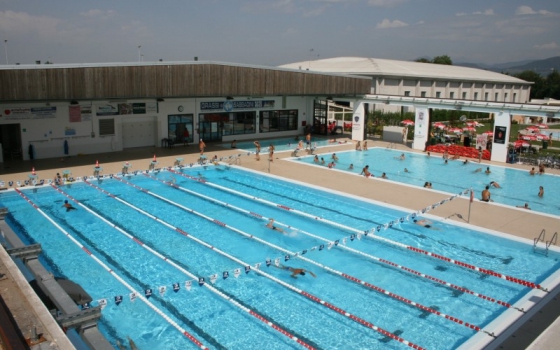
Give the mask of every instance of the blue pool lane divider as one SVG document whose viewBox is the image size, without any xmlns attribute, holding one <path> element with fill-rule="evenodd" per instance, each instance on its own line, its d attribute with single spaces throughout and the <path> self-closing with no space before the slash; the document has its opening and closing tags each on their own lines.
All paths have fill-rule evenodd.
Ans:
<svg viewBox="0 0 560 350">
<path fill-rule="evenodd" d="M 346 246 L 347 239 L 341 239 L 342 244 L 338 244 L 325 238 L 275 220 L 276 225 L 285 227 L 291 229 L 308 236 L 327 243 L 328 247 L 337 247 L 351 252 L 404 271 L 419 277 L 424 278 L 429 280 L 474 296 L 493 303 L 522 312 L 524 312 L 523 309 L 513 306 L 510 303 L 472 291 L 464 287 L 459 286 L 429 275 L 420 272 L 405 266 L 400 265 L 395 263 Z M 163 180 L 147 174 L 143 175 L 168 185 L 174 188 L 223 206 L 235 210 L 266 222 L 271 219 L 262 215 L 236 206 L 202 194 Z M 303 255 L 308 252 L 317 251 L 317 247 L 303 250 L 294 255 Z M 353 239 L 351 235 L 350 241 L 360 240 L 361 235 L 354 235 Z"/>
<path fill-rule="evenodd" d="M 141 241 L 137 238 L 103 217 L 53 184 L 50 185 L 64 196 L 72 200 L 78 205 L 124 235 L 132 240 L 143 248 L 177 269 L 194 280 L 201 282 L 200 278 L 180 266 L 171 259 L 163 255 Z M 202 283 L 203 286 L 240 309 L 245 312 L 248 313 L 277 331 L 295 341 L 307 349 L 311 350 L 315 349 L 314 347 L 295 336 L 285 329 L 275 324 L 257 312 L 244 306 L 229 296 L 223 293 L 211 285 L 206 283 Z M 112 198 L 116 199 L 124 203 L 125 201 L 94 185 L 93 186 L 97 189 L 108 195 Z M 179 283 L 175 283 L 171 286 L 176 293 L 180 290 Z M 162 286 L 157 288 L 159 290 L 166 286 Z"/>
<path fill-rule="evenodd" d="M 326 223 L 330 225 L 363 235 L 371 239 L 378 240 L 421 254 L 428 256 L 469 269 L 485 274 L 503 279 L 510 282 L 522 285 L 529 288 L 539 289 L 549 293 L 549 290 L 536 283 L 519 278 L 503 274 L 489 269 L 483 268 L 457 260 L 446 257 L 429 251 L 424 250 L 372 234 L 375 230 L 379 231 L 383 228 L 381 224 L 374 229 L 363 231 L 322 218 L 290 207 L 285 205 L 279 204 L 260 198 L 248 195 L 210 182 L 203 179 L 190 176 L 170 169 L 173 173 L 181 176 L 227 192 L 231 193 L 275 207 L 306 217 Z M 420 213 L 424 213 L 440 205 L 444 200 L 407 216 L 406 218 L 415 217 Z M 385 229 L 389 228 L 398 223 L 405 220 L 405 218 L 400 218 L 383 225 Z M 469 193 L 469 189 L 464 191 L 447 199 L 452 200 L 458 196 Z"/>
<path fill-rule="evenodd" d="M 292 285 L 281 280 L 261 270 L 259 264 L 253 269 L 251 265 L 211 245 L 204 241 L 197 238 L 183 230 L 168 223 L 161 219 L 154 216 L 115 196 L 109 192 L 98 187 L 86 180 L 85 183 L 99 190 L 112 198 L 117 200 L 143 214 L 187 237 L 204 246 L 212 250 L 245 267 L 245 272 L 254 271 L 259 274 L 311 300 L 356 322 L 385 336 L 398 341 L 415 349 L 422 350 L 425 349 L 416 344 L 408 341 L 386 330 L 379 327 L 374 324 L 348 312 L 334 305 Z M 207 218 L 215 223 L 234 230 L 238 230 L 212 218 Z M 145 193 L 152 194 L 151 192 L 134 184 L 128 183 L 133 187 L 138 189 Z M 205 285 L 205 277 L 199 277 L 199 286 Z M 113 178 L 124 183 L 129 182 L 114 176 Z M 186 210 L 195 214 L 194 210 Z M 216 281 L 217 277 L 212 280 Z"/>
<path fill-rule="evenodd" d="M 147 193 L 166 202 L 196 215 L 201 216 L 221 226 L 225 227 L 250 239 L 255 240 L 272 248 L 280 251 L 289 256 L 294 256 L 334 274 L 360 285 L 376 291 L 399 301 L 441 317 L 478 332 L 483 332 L 490 336 L 495 337 L 493 332 L 487 331 L 476 325 L 472 324 L 450 315 L 445 314 L 416 302 L 408 299 L 355 277 L 332 268 L 305 257 L 297 253 L 289 251 L 282 247 L 276 245 L 230 226 L 215 219 L 206 216 L 182 205 L 167 199 L 152 192 Z M 145 192 L 143 188 L 133 184 L 125 180 L 120 180 L 123 182 Z M 279 267 L 280 257 L 275 260 L 275 265 Z M 153 177 L 149 177 L 151 178 L 165 183 L 165 181 Z M 202 195 L 200 196 L 207 197 Z"/>
<path fill-rule="evenodd" d="M 83 245 L 59 225 L 18 189 L 14 190 L 43 216 L 68 238 L 108 272 L 123 285 L 133 293 L 141 300 L 164 319 L 171 325 L 178 330 L 192 342 L 202 349 L 208 349 L 198 339 L 181 327 L 140 293 L 138 292 L 122 278 L 92 253 Z"/>
</svg>

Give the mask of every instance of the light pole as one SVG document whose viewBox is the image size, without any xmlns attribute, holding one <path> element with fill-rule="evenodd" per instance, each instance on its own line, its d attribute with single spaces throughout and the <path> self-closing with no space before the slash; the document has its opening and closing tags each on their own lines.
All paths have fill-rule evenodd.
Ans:
<svg viewBox="0 0 560 350">
<path fill-rule="evenodd" d="M 138 60 L 140 63 L 141 59 L 141 47 L 143 46 L 139 45 L 138 46 Z"/>
<path fill-rule="evenodd" d="M 4 41 L 5 50 L 6 64 L 7 66 L 8 64 L 8 50 L 7 45 L 8 41 L 6 38 Z"/>
</svg>

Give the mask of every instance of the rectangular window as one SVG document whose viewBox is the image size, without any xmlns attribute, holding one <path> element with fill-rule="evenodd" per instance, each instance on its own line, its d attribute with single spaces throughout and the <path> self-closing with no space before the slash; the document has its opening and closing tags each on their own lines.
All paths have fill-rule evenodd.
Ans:
<svg viewBox="0 0 560 350">
<path fill-rule="evenodd" d="M 98 122 L 99 128 L 99 136 L 104 136 L 115 135 L 115 128 L 114 119 L 99 119 L 99 124 Z"/>
<path fill-rule="evenodd" d="M 450 94 L 449 98 L 452 99 L 453 99 L 455 95 L 454 96 L 454 92 L 450 92 Z"/>
<path fill-rule="evenodd" d="M 462 99 L 467 99 L 467 92 L 462 92 Z"/>
<path fill-rule="evenodd" d="M 175 144 L 184 143 L 184 144 L 193 142 L 193 114 L 187 114 L 183 115 L 168 115 L 168 140 L 171 140 L 171 144 Z"/>
<path fill-rule="evenodd" d="M 505 93 L 504 96 L 504 101 L 507 102 L 508 102 L 508 93 Z"/>
<path fill-rule="evenodd" d="M 487 93 L 486 91 L 484 95 L 484 100 L 487 101 L 488 101 L 489 95 L 488 91 Z"/>
<path fill-rule="evenodd" d="M 494 101 L 498 101 L 499 95 L 500 94 L 496 92 L 495 95 Z"/>
<path fill-rule="evenodd" d="M 421 91 L 421 97 L 425 98 L 426 96 L 426 91 Z"/>
<path fill-rule="evenodd" d="M 410 97 L 410 91 L 405 91 L 404 94 L 404 96 L 408 97 L 409 95 Z"/>
<path fill-rule="evenodd" d="M 436 94 L 436 98 L 441 98 L 441 92 L 437 91 Z"/>
<path fill-rule="evenodd" d="M 513 93 L 513 101 L 511 102 L 517 102 L 517 94 L 515 93 Z"/>
<path fill-rule="evenodd" d="M 261 111 L 259 117 L 259 125 L 261 133 L 282 131 L 297 130 L 298 116 L 298 110 L 277 110 L 275 111 Z"/>
<path fill-rule="evenodd" d="M 478 92 L 474 92 L 474 98 L 472 99 L 477 100 L 478 100 Z"/>
</svg>

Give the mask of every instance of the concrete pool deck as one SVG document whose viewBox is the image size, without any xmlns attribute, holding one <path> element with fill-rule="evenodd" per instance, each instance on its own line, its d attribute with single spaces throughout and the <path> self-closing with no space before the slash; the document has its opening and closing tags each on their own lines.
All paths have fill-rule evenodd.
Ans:
<svg viewBox="0 0 560 350">
<path fill-rule="evenodd" d="M 375 178 L 371 179 L 321 167 L 317 167 L 282 160 L 291 156 L 291 152 L 276 152 L 274 161 L 269 163 L 267 154 L 261 154 L 261 161 L 256 161 L 254 155 L 249 155 L 239 150 L 228 149 L 216 144 L 208 144 L 205 154 L 209 159 L 215 155 L 219 157 L 241 154 L 239 166 L 262 172 L 271 174 L 377 201 L 410 209 L 412 211 L 420 209 L 449 197 L 449 195 L 438 191 L 409 186 Z M 173 148 L 163 148 L 147 147 L 125 150 L 121 152 L 109 153 L 27 161 L 13 161 L 0 164 L 0 179 L 6 183 L 27 180 L 33 167 L 39 179 L 53 179 L 57 173 L 63 174 L 63 170 L 70 170 L 73 177 L 93 175 L 94 166 L 97 160 L 103 169 L 102 174 L 117 173 L 121 171 L 125 162 L 131 162 L 131 171 L 148 169 L 154 155 L 157 154 L 158 167 L 172 166 L 178 157 L 183 158 L 183 164 L 196 163 L 199 157 L 198 146 L 192 145 L 185 147 L 181 145 Z M 501 232 L 531 240 L 536 237 L 544 229 L 548 240 L 560 227 L 560 217 L 539 214 L 531 211 L 482 202 L 475 199 L 471 206 L 470 224 L 484 228 Z M 547 321 L 532 320 L 528 323 L 533 328 L 515 333 L 511 338 L 514 342 L 503 349 L 525 349 L 549 324 L 551 328 L 539 337 L 539 348 L 545 349 L 549 341 L 552 349 L 560 340 L 558 330 L 559 324 L 551 325 L 560 315 L 560 302 L 554 298 L 555 307 L 547 307 L 545 311 L 538 313 L 535 317 L 542 316 L 546 312 Z M 468 195 L 430 211 L 430 215 L 465 222 L 453 214 L 460 214 L 466 219 L 469 208 Z M 354 149 L 354 143 L 334 144 L 317 149 L 316 154 L 328 154 Z M 483 160 L 483 164 L 524 169 L 528 171 L 530 167 L 525 165 L 496 163 Z M 391 144 L 370 138 L 369 147 L 386 147 Z M 397 150 L 417 152 L 404 145 L 392 144 Z M 547 169 L 548 172 L 560 175 L 560 171 Z M 265 151 L 266 140 L 261 142 Z M 0 293 L 3 297 L 6 290 L 2 289 Z M 543 324 L 540 331 L 536 326 Z M 432 157 L 442 157 L 433 153 Z"/>
</svg>

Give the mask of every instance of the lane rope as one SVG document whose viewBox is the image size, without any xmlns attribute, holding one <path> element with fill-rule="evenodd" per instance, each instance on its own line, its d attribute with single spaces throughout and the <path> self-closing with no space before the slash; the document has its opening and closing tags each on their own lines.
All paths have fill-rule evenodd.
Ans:
<svg viewBox="0 0 560 350">
<path fill-rule="evenodd" d="M 507 302 L 479 293 L 472 291 L 468 289 L 420 272 L 410 268 L 372 255 L 359 250 L 348 247 L 343 243 L 335 246 L 351 252 L 404 271 L 419 277 L 427 279 L 440 284 L 477 297 L 482 299 L 508 308 L 512 308 L 521 312 L 525 312 L 525 310 L 514 306 Z M 237 211 L 246 214 L 251 217 L 266 221 L 271 219 L 261 214 L 244 209 L 231 204 L 199 193 L 177 185 L 168 182 L 148 174 L 143 174 L 152 179 L 159 181 L 172 187 L 198 197 Z M 296 231 L 308 236 L 333 245 L 333 242 L 323 237 L 300 229 L 283 223 L 279 221 L 275 221 L 276 224 Z M 313 249 L 308 249 L 305 251 L 313 251 Z M 357 236 L 358 241 L 361 236 Z M 303 253 L 299 252 L 295 255 Z"/>
<path fill-rule="evenodd" d="M 381 241 L 386 243 L 392 245 L 434 258 L 485 274 L 503 279 L 510 282 L 522 285 L 529 288 L 538 289 L 548 292 L 548 289 L 544 288 L 538 284 L 519 278 L 503 274 L 489 269 L 483 268 L 428 251 L 414 247 L 379 236 L 364 233 L 369 231 L 363 231 L 325 219 L 284 205 L 275 203 L 264 199 L 249 195 L 215 184 L 208 181 L 175 171 L 171 168 L 169 171 L 173 173 L 209 186 L 253 200 L 306 217 L 337 227 L 353 232 L 361 234 L 372 239 Z"/>
<path fill-rule="evenodd" d="M 348 312 L 334 305 L 275 277 L 259 269 L 251 269 L 261 275 L 313 301 L 318 304 L 338 313 L 356 322 L 385 336 L 398 341 L 406 345 L 415 349 L 423 350 L 423 348 L 396 335 L 374 324 Z M 115 196 L 109 192 L 87 181 L 84 182 L 106 194 L 110 197 L 117 200 L 139 212 L 172 229 L 181 234 L 237 263 L 247 267 L 250 272 L 251 266 L 247 263 L 229 254 L 190 234 L 178 227 L 176 227 L 157 217 Z M 145 193 L 152 193 L 134 184 L 129 184 Z M 129 182 L 116 177 L 112 178 L 124 183 Z M 214 222 L 214 220 L 201 214 L 200 215 Z M 226 225 L 218 221 L 214 223 L 220 225 Z M 191 213 L 195 214 L 194 210 L 186 209 Z"/>
<path fill-rule="evenodd" d="M 193 279 L 198 280 L 198 277 L 180 266 L 170 258 L 160 253 L 137 238 L 103 217 L 70 195 L 53 184 L 50 185 L 60 193 L 74 202 L 107 224 L 135 242 L 148 251 Z M 209 284 L 205 283 L 203 286 L 240 309 L 243 311 L 248 313 L 277 331 L 295 341 L 307 349 L 315 349 L 314 347 L 306 343 L 283 328 L 273 323 L 257 312 L 251 309 L 246 307 L 235 300 L 231 297 L 223 293 L 216 288 Z"/>
<path fill-rule="evenodd" d="M 180 326 L 162 311 L 136 290 L 130 285 L 114 271 L 92 253 L 82 244 L 64 229 L 42 210 L 24 194 L 20 190 L 16 188 L 15 191 L 61 232 L 81 249 L 108 272 L 123 285 L 133 293 L 141 300 L 171 325 L 178 330 L 192 342 L 202 349 L 208 349 L 198 339 Z"/>
</svg>

